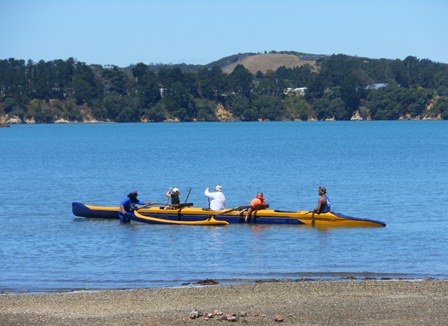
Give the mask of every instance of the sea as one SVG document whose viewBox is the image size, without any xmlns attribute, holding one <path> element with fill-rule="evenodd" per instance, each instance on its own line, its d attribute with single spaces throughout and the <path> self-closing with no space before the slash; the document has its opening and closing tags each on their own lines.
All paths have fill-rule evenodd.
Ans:
<svg viewBox="0 0 448 326">
<path fill-rule="evenodd" d="M 448 215 L 447 211 L 448 161 L 448 121 L 329 121 L 325 122 L 285 122 L 62 124 L 16 125 L 0 129 L 0 293 L 37 293 L 193 286 L 212 280 L 222 284 L 241 284 L 270 281 L 397 279 L 448 279 Z M 201 226 L 152 225 L 133 222 L 122 226 L 117 220 L 90 219 L 73 216 L 71 202 L 117 207 L 130 191 L 138 190 L 140 200 L 165 203 L 168 187 L 179 187 L 181 200 L 191 202 L 198 207 L 209 207 L 203 190 L 207 187 L 213 188 L 221 184 L 229 208 L 248 204 L 258 191 L 262 191 L 272 210 L 311 210 L 317 206 L 318 186 L 326 186 L 334 211 L 351 216 L 384 221 L 388 226 L 377 228 L 317 228 L 287 225 L 232 225 L 216 227 Z"/>
</svg>

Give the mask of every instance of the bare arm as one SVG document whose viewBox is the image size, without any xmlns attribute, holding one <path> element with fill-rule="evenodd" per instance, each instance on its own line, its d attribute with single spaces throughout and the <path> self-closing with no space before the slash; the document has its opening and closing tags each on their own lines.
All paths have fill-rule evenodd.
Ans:
<svg viewBox="0 0 448 326">
<path fill-rule="evenodd" d="M 319 197 L 318 201 L 318 205 L 317 206 L 315 210 L 314 208 L 314 212 L 319 213 L 321 212 L 321 210 L 325 204 L 325 198 L 323 197 Z"/>
<path fill-rule="evenodd" d="M 169 189 L 166 194 L 167 199 L 168 198 L 171 198 L 171 194 L 172 188 L 169 188 Z"/>
</svg>

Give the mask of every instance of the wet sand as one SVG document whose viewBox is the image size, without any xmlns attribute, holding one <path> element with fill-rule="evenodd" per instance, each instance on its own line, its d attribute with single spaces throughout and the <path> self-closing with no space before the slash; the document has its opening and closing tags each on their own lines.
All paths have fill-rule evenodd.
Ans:
<svg viewBox="0 0 448 326">
<path fill-rule="evenodd" d="M 0 294 L 0 325 L 179 325 L 224 325 L 229 324 L 256 325 L 448 325 L 448 280 L 431 281 L 382 280 L 380 281 L 350 281 L 338 282 L 316 281 L 262 283 L 251 285 L 224 286 L 218 285 L 202 287 L 170 288 L 117 291 L 104 291 L 88 293 L 31 294 Z"/>
</svg>

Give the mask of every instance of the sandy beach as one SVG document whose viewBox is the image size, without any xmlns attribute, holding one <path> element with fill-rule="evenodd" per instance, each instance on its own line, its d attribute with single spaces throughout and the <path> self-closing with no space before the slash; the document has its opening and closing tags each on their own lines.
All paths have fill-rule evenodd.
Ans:
<svg viewBox="0 0 448 326">
<path fill-rule="evenodd" d="M 370 281 L 322 281 L 280 282 L 225 286 L 217 285 L 198 287 L 147 289 L 138 290 L 87 292 L 48 294 L 0 294 L 0 325 L 177 325 L 222 325 L 228 324 L 263 325 L 448 325 L 448 280 L 417 281 L 393 280 Z"/>
</svg>

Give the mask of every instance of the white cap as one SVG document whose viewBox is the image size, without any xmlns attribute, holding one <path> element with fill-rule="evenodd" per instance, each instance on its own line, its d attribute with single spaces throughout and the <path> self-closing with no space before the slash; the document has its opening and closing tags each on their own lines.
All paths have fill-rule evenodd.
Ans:
<svg viewBox="0 0 448 326">
<path fill-rule="evenodd" d="M 218 185 L 215 187 L 216 192 L 217 191 L 219 190 L 220 192 L 222 190 L 222 186 Z"/>
<path fill-rule="evenodd" d="M 174 188 L 173 187 L 172 192 L 179 192 L 179 189 L 178 188 Z"/>
</svg>

